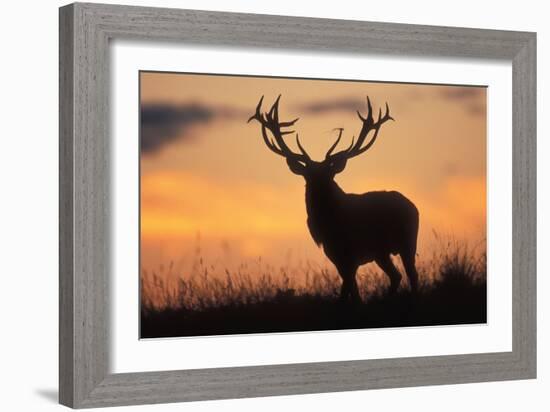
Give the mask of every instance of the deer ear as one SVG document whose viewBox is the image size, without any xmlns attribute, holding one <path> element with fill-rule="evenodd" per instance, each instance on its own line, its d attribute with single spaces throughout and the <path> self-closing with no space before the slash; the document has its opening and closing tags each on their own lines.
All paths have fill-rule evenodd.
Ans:
<svg viewBox="0 0 550 412">
<path fill-rule="evenodd" d="M 297 161 L 293 159 L 289 158 L 286 159 L 287 164 L 292 172 L 295 174 L 303 176 L 305 174 L 306 168 L 304 165 Z"/>
<path fill-rule="evenodd" d="M 334 174 L 337 174 L 341 172 L 345 169 L 347 163 L 347 159 L 345 158 L 339 158 L 341 159 L 337 159 L 331 163 L 331 169 Z"/>
</svg>

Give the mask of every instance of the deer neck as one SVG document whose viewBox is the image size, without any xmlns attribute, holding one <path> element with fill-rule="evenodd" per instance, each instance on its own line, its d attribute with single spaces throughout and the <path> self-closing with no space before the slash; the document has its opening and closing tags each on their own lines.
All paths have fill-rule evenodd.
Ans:
<svg viewBox="0 0 550 412">
<path fill-rule="evenodd" d="M 337 212 L 342 198 L 345 194 L 335 181 L 332 180 L 320 183 L 312 183 L 306 182 L 306 191 L 305 195 L 306 199 L 306 206 L 308 217 L 312 219 L 323 219 L 330 217 L 329 215 Z"/>
<path fill-rule="evenodd" d="M 331 238 L 331 222 L 338 219 L 337 215 L 341 213 L 342 200 L 346 195 L 333 180 L 327 182 L 322 182 L 322 184 L 306 182 L 306 189 L 305 198 L 306 196 L 307 223 L 310 233 L 315 242 L 318 246 L 323 245 Z"/>
</svg>

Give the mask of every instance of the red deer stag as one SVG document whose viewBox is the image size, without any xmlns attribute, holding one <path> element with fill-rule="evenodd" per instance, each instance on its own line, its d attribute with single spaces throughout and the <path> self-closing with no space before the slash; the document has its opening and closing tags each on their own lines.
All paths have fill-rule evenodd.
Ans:
<svg viewBox="0 0 550 412">
<path fill-rule="evenodd" d="M 263 96 L 259 101 L 255 113 L 248 121 L 256 120 L 260 123 L 263 140 L 270 150 L 286 159 L 286 163 L 293 173 L 305 177 L 305 198 L 307 213 L 307 224 L 311 235 L 316 244 L 323 247 L 324 252 L 337 269 L 342 279 L 340 299 L 345 302 L 350 296 L 355 303 L 361 302 L 356 280 L 356 271 L 360 265 L 375 261 L 390 279 L 390 293 L 394 293 L 400 285 L 401 274 L 392 262 L 391 254 L 400 254 L 413 293 L 417 288 L 418 278 L 415 263 L 419 217 L 418 211 L 414 204 L 399 192 L 391 191 L 374 191 L 361 194 L 349 194 L 344 192 L 334 180 L 335 175 L 343 171 L 348 160 L 369 150 L 377 139 L 381 126 L 391 118 L 387 102 L 384 116 L 380 108 L 377 121 L 373 119 L 371 102 L 367 96 L 367 116 L 363 117 L 358 110 L 358 115 L 362 122 L 362 127 L 356 140 L 352 139 L 351 145 L 346 149 L 333 153 L 341 140 L 343 129 L 339 129 L 339 136 L 327 152 L 323 161 L 313 161 L 301 144 L 297 133 L 296 140 L 299 153 L 293 152 L 282 137 L 295 132 L 281 129 L 293 126 L 298 119 L 286 122 L 279 120 L 279 96 L 269 111 L 261 114 Z M 363 144 L 371 130 L 373 134 L 368 143 Z"/>
</svg>

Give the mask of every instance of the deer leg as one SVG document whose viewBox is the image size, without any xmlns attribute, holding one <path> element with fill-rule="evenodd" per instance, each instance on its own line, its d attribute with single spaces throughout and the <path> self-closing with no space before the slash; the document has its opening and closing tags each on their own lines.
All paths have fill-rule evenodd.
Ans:
<svg viewBox="0 0 550 412">
<path fill-rule="evenodd" d="M 358 304 L 362 303 L 362 302 L 358 289 L 358 287 L 356 279 L 356 274 L 357 268 L 352 269 L 354 270 L 350 270 L 350 292 L 352 300 L 354 304 Z"/>
<path fill-rule="evenodd" d="M 409 279 L 411 290 L 414 294 L 418 288 L 418 275 L 415 264 L 415 253 L 409 253 L 405 252 L 400 254 L 406 272 Z"/>
<path fill-rule="evenodd" d="M 345 302 L 346 301 L 348 297 L 350 292 L 349 283 L 347 279 L 343 277 L 342 278 L 342 282 L 340 294 L 339 299 L 341 302 Z"/>
<path fill-rule="evenodd" d="M 338 271 L 342 279 L 342 282 L 340 298 L 341 301 L 346 301 L 350 295 L 352 300 L 355 303 L 361 303 L 361 299 L 358 290 L 356 279 L 356 273 L 357 267 L 338 266 Z"/>
<path fill-rule="evenodd" d="M 397 290 L 400 284 L 402 276 L 398 269 L 394 265 L 389 255 L 381 257 L 374 260 L 377 264 L 386 274 L 390 279 L 390 286 L 389 293 L 394 294 Z"/>
<path fill-rule="evenodd" d="M 351 296 L 352 301 L 356 304 L 361 303 L 361 299 L 358 290 L 356 279 L 356 275 L 357 267 L 343 267 L 338 269 L 339 273 L 342 279 L 342 283 L 340 299 L 343 301 L 347 300 L 348 296 Z"/>
</svg>

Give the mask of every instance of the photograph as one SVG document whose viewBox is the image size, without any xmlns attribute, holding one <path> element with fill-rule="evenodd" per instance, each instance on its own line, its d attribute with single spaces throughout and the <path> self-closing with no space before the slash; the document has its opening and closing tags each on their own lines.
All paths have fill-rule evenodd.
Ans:
<svg viewBox="0 0 550 412">
<path fill-rule="evenodd" d="M 482 324 L 487 322 L 486 239 L 486 86 L 418 84 L 347 79 L 320 79 L 143 71 L 139 73 L 140 183 L 140 338 L 152 338 L 470 324 Z"/>
</svg>

